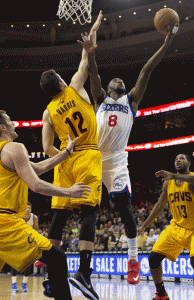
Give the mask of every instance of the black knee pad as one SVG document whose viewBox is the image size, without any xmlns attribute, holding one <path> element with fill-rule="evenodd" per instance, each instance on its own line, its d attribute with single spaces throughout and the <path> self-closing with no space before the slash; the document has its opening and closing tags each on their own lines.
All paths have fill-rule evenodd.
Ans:
<svg viewBox="0 0 194 300">
<path fill-rule="evenodd" d="M 127 187 L 125 191 L 112 193 L 110 195 L 110 200 L 113 204 L 114 202 L 115 208 L 118 212 L 119 211 L 122 223 L 124 224 L 126 235 L 129 238 L 135 238 L 137 235 L 137 228 L 135 220 L 133 213 L 133 210 L 131 204 L 131 197 L 129 193 Z"/>
<path fill-rule="evenodd" d="M 64 209 L 55 209 L 48 235 L 48 238 L 51 239 L 62 240 L 62 231 L 66 224 L 66 222 L 68 219 L 71 213 L 72 212 Z"/>
<path fill-rule="evenodd" d="M 194 256 L 189 258 L 191 259 L 190 260 L 192 268 L 194 269 Z"/>
<path fill-rule="evenodd" d="M 81 227 L 80 231 L 79 240 L 94 242 L 95 233 L 96 217 L 97 211 L 99 207 L 97 204 L 95 207 L 94 207 L 87 205 L 82 205 L 81 223 Z"/>
<path fill-rule="evenodd" d="M 151 252 L 150 256 L 149 257 L 149 264 L 151 269 L 155 269 L 159 267 L 161 262 L 165 257 L 164 255 L 154 252 Z"/>
</svg>

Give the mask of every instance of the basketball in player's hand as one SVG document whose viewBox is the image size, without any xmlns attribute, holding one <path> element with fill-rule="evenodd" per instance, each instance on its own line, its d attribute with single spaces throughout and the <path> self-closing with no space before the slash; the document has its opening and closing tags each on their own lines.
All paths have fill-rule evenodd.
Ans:
<svg viewBox="0 0 194 300">
<path fill-rule="evenodd" d="M 164 8 L 164 9 L 159 10 L 156 14 L 154 18 L 154 24 L 156 29 L 163 34 L 168 34 L 169 32 L 169 28 L 171 29 L 180 22 L 178 14 L 172 9 L 168 8 Z"/>
</svg>

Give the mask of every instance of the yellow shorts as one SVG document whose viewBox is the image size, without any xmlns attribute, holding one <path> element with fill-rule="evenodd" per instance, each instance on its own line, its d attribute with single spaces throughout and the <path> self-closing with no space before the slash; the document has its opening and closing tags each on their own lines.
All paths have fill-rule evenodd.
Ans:
<svg viewBox="0 0 194 300">
<path fill-rule="evenodd" d="M 0 213 L 0 272 L 5 262 L 21 273 L 32 264 L 37 260 L 42 257 L 42 250 L 50 250 L 52 246 L 51 242 L 46 238 L 41 235 L 30 226 L 23 220 L 18 218 L 13 214 Z"/>
<path fill-rule="evenodd" d="M 158 241 L 153 245 L 152 251 L 165 255 L 168 259 L 175 262 L 177 258 L 184 248 L 185 249 L 190 251 L 190 256 L 194 256 L 194 230 L 191 230 L 183 228 L 177 225 L 176 225 L 175 221 L 172 220 L 170 225 L 164 230 L 162 232 L 159 237 Z"/>
<path fill-rule="evenodd" d="M 67 208 L 72 209 L 73 207 L 77 207 L 82 204 L 94 206 L 101 203 L 102 183 L 102 157 L 100 151 L 94 150 L 86 150 L 82 151 L 75 151 L 69 158 L 65 160 L 54 168 L 54 180 L 53 184 L 60 187 L 69 188 L 74 184 L 79 182 L 83 182 L 87 185 L 91 187 L 91 191 L 90 195 L 87 200 L 82 198 L 76 199 L 74 198 L 52 197 L 52 208 L 62 209 Z"/>
</svg>

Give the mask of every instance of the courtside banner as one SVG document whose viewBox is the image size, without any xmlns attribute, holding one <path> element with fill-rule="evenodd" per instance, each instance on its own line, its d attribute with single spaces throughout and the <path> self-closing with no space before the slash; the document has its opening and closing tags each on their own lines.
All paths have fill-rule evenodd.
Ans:
<svg viewBox="0 0 194 300">
<path fill-rule="evenodd" d="M 136 114 L 136 117 L 140 117 L 152 115 L 160 113 L 168 112 L 174 110 L 187 108 L 193 106 L 194 106 L 194 98 L 192 98 L 187 100 L 186 100 L 162 105 L 148 108 L 144 109 L 138 110 Z"/>
<path fill-rule="evenodd" d="M 187 136 L 171 139 L 157 141 L 141 144 L 128 145 L 125 150 L 126 151 L 133 151 L 144 150 L 155 149 L 163 147 L 173 146 L 178 145 L 185 144 L 189 143 L 194 142 L 194 135 L 190 135 L 192 136 Z"/>
<path fill-rule="evenodd" d="M 93 274 L 118 275 L 116 276 L 123 275 L 127 275 L 128 269 L 128 255 L 122 254 L 110 254 L 93 254 L 91 262 L 91 267 L 93 270 Z M 190 263 L 190 256 L 187 254 L 182 254 L 177 258 L 176 262 L 172 262 L 166 259 L 163 260 L 162 264 L 163 272 L 163 276 L 165 277 L 188 278 L 188 279 L 193 278 L 194 271 Z M 139 254 L 138 258 L 140 266 L 140 276 L 151 276 L 149 265 L 149 261 L 148 260 L 149 254 Z M 76 273 L 79 267 L 80 260 L 78 254 L 67 254 L 68 272 L 71 273 Z"/>
</svg>

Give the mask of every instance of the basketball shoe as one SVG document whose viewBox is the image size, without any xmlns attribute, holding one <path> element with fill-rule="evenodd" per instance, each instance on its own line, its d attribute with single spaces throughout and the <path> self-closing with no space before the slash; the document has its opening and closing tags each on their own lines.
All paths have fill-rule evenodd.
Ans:
<svg viewBox="0 0 194 300">
<path fill-rule="evenodd" d="M 28 292 L 27 285 L 27 283 L 22 283 L 21 288 L 23 292 Z"/>
<path fill-rule="evenodd" d="M 53 295 L 50 288 L 49 279 L 46 278 L 43 282 L 42 284 L 45 289 L 43 292 L 44 296 L 51 298 L 53 298 Z"/>
<path fill-rule="evenodd" d="M 91 267 L 87 273 L 84 273 L 78 270 L 74 277 L 71 277 L 69 280 L 70 283 L 82 292 L 85 297 L 91 300 L 98 300 L 99 298 L 97 294 L 94 290 L 92 286 L 92 285 L 91 281 L 90 276 L 93 270 Z"/>
<path fill-rule="evenodd" d="M 17 287 L 17 283 L 13 283 L 12 286 L 12 292 L 16 293 L 19 292 L 18 288 Z"/>
<path fill-rule="evenodd" d="M 170 300 L 170 299 L 167 293 L 166 292 L 163 296 L 159 296 L 157 292 L 156 293 L 153 299 L 151 300 Z"/>
<path fill-rule="evenodd" d="M 127 282 L 130 284 L 138 284 L 140 282 L 139 267 L 139 262 L 133 259 L 132 259 L 128 261 L 128 273 Z"/>
</svg>

